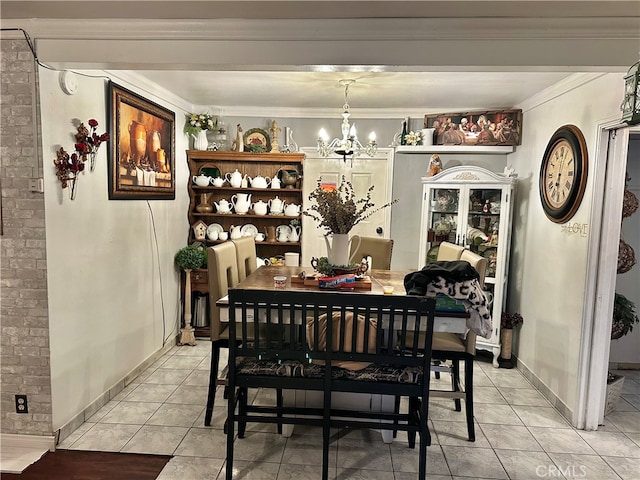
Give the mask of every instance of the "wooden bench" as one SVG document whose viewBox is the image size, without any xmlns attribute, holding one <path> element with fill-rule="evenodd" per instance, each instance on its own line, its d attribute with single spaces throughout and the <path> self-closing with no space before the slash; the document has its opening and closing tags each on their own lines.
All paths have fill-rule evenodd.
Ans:
<svg viewBox="0 0 640 480">
<path fill-rule="evenodd" d="M 433 331 L 435 300 L 425 297 L 315 291 L 275 291 L 231 289 L 229 295 L 230 332 L 228 381 L 229 389 L 227 428 L 227 458 L 226 479 L 232 480 L 235 424 L 238 426 L 238 437 L 243 438 L 246 422 L 314 425 L 322 428 L 323 442 L 322 480 L 328 479 L 330 427 L 380 429 L 382 422 L 392 423 L 395 429 L 409 432 L 409 446 L 415 446 L 415 434 L 420 433 L 419 456 L 419 478 L 424 480 L 426 472 L 426 449 L 430 439 L 427 425 L 429 385 L 429 372 Z M 332 392 L 349 392 L 409 397 L 413 398 L 408 413 L 343 410 L 332 407 Z M 266 388 L 321 391 L 323 399 L 321 407 L 248 405 L 247 388 Z M 246 332 L 259 330 L 265 333 L 251 342 L 238 343 L 234 339 L 247 337 Z M 406 337 L 414 339 L 410 345 L 405 342 Z"/>
</svg>

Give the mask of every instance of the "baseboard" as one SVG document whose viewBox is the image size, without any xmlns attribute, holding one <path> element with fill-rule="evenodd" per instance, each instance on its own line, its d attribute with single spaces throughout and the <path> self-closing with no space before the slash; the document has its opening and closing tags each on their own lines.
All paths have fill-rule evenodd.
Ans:
<svg viewBox="0 0 640 480">
<path fill-rule="evenodd" d="M 152 354 L 140 364 L 133 369 L 117 382 L 109 388 L 77 415 L 58 429 L 55 433 L 55 445 L 58 445 L 100 409 L 117 395 L 127 386 L 134 381 L 136 377 L 176 345 L 180 334 L 178 333 L 166 342 L 164 346 Z"/>
<path fill-rule="evenodd" d="M 523 363 L 516 358 L 515 361 L 516 367 L 551 404 L 562 415 L 568 420 L 571 425 L 575 426 L 573 415 L 573 410 L 568 407 L 552 390 Z"/>
<path fill-rule="evenodd" d="M 609 362 L 609 369 L 612 370 L 640 370 L 640 363 L 626 362 Z"/>
</svg>

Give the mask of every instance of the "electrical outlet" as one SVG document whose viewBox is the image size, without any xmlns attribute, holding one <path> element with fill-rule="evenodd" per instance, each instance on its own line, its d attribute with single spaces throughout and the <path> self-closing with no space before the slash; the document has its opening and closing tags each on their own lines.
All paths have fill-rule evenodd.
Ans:
<svg viewBox="0 0 640 480">
<path fill-rule="evenodd" d="M 28 410 L 27 395 L 23 395 L 19 394 L 15 395 L 15 399 L 16 413 L 20 414 L 24 414 L 28 413 Z"/>
<path fill-rule="evenodd" d="M 31 192 L 43 193 L 44 191 L 44 185 L 43 178 L 34 178 L 29 180 L 29 188 Z"/>
</svg>

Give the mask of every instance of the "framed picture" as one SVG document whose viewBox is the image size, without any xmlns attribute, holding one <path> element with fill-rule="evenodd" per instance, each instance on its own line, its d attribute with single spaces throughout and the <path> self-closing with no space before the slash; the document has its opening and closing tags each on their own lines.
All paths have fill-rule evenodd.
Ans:
<svg viewBox="0 0 640 480">
<path fill-rule="evenodd" d="M 498 145 L 513 146 L 521 144 L 522 121 L 522 109 L 513 110 L 484 111 L 460 113 L 446 113 L 425 115 L 424 122 L 424 128 L 434 128 L 434 145 Z"/>
<path fill-rule="evenodd" d="M 175 199 L 175 113 L 132 92 L 110 81 L 109 89 L 110 105 L 110 128 L 111 136 L 109 160 L 109 199 Z"/>
</svg>

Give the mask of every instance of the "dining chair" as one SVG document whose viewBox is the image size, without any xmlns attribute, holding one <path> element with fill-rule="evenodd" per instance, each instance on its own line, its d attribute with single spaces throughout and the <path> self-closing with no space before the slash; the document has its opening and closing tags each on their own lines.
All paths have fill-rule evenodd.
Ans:
<svg viewBox="0 0 640 480">
<path fill-rule="evenodd" d="M 235 246 L 239 281 L 242 281 L 257 269 L 257 257 L 255 241 L 253 237 L 246 236 L 238 239 L 232 239 L 232 241 Z"/>
<path fill-rule="evenodd" d="M 442 397 L 454 399 L 456 411 L 461 411 L 461 399 L 465 399 L 465 407 L 468 435 L 468 441 L 475 441 L 475 434 L 473 404 L 473 368 L 476 346 L 476 335 L 473 331 L 469 331 L 464 339 L 457 334 L 441 332 L 433 333 L 432 358 L 451 363 L 451 367 L 436 367 L 450 373 L 452 377 L 452 391 L 432 390 L 431 397 Z M 484 288 L 484 281 L 488 260 L 483 257 L 462 247 L 451 244 L 445 245 L 443 250 L 444 241 L 440 246 L 438 257 L 441 261 L 440 252 L 444 252 L 442 260 L 450 260 L 449 256 L 454 252 L 460 252 L 458 260 L 466 261 L 478 272 L 480 286 Z M 464 361 L 464 387 L 460 381 L 460 361 Z"/>
<path fill-rule="evenodd" d="M 228 324 L 220 321 L 220 308 L 215 304 L 219 299 L 227 295 L 229 288 L 235 287 L 239 282 L 238 264 L 236 256 L 236 245 L 232 242 L 224 242 L 207 248 L 207 261 L 209 285 L 210 319 L 210 336 L 212 344 L 211 364 L 207 404 L 205 415 L 205 425 L 210 426 L 214 407 L 216 387 L 220 385 L 226 385 L 226 379 L 218 377 L 219 360 L 221 348 L 228 348 Z"/>
<path fill-rule="evenodd" d="M 384 270 L 391 270 L 391 265 L 392 251 L 394 241 L 391 239 L 354 235 L 351 240 L 351 244 L 349 257 L 353 262 L 357 263 L 364 257 L 371 256 L 372 260 L 370 268 Z M 355 239 L 358 238 L 359 242 Z"/>
</svg>

